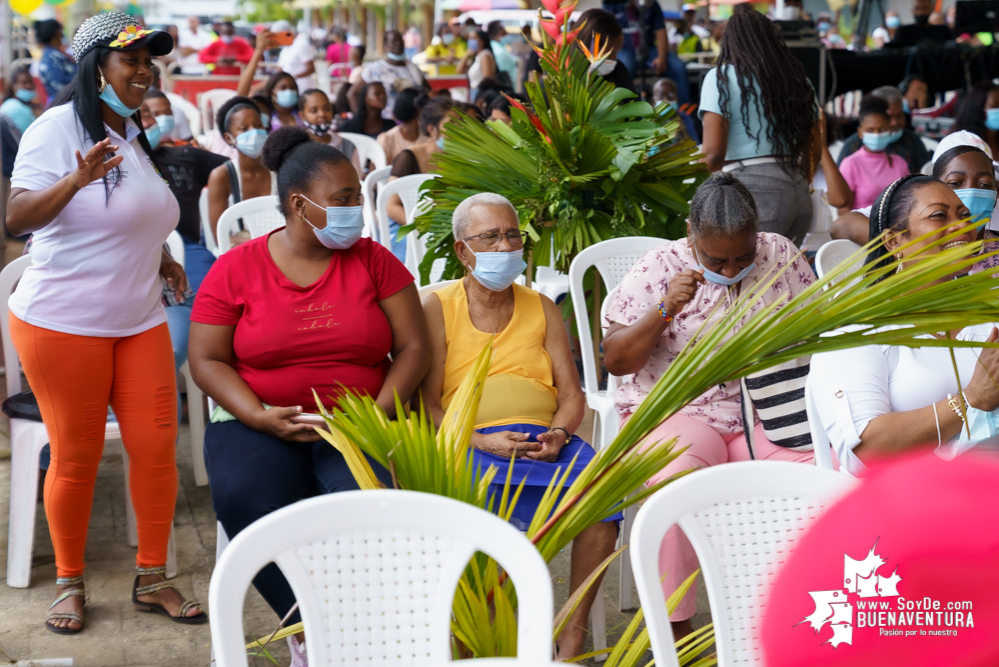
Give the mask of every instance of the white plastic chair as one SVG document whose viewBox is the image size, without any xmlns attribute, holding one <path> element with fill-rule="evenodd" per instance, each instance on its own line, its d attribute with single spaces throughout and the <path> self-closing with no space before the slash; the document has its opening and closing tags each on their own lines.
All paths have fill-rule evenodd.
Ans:
<svg viewBox="0 0 999 667">
<path fill-rule="evenodd" d="M 928 152 L 932 154 L 936 149 L 939 144 L 939 141 L 926 136 L 921 136 L 920 138 Z"/>
<path fill-rule="evenodd" d="M 347 132 L 338 132 L 339 136 L 350 141 L 354 145 L 357 150 L 362 168 L 366 165 L 367 160 L 371 160 L 376 170 L 384 168 L 389 165 L 384 151 L 375 139 L 363 134 Z"/>
<path fill-rule="evenodd" d="M 200 109 L 195 105 L 189 102 L 183 96 L 170 94 L 169 98 L 173 112 L 181 111 L 188 121 L 193 137 L 198 137 L 202 135 L 202 117 Z"/>
<path fill-rule="evenodd" d="M 219 108 L 230 98 L 236 96 L 236 91 L 232 89 L 212 89 L 199 94 L 198 99 L 201 116 L 201 129 L 204 134 L 210 134 L 215 127 L 215 122 L 214 117 L 218 108 Z"/>
<path fill-rule="evenodd" d="M 430 294 L 446 287 L 454 282 L 454 280 L 447 280 L 433 283 L 418 288 L 419 296 L 421 301 L 427 297 Z"/>
<path fill-rule="evenodd" d="M 251 238 L 256 238 L 281 227 L 286 224 L 285 218 L 277 209 L 279 200 L 277 195 L 269 195 L 249 199 L 236 203 L 225 210 L 219 218 L 217 229 L 219 255 L 226 252 L 231 248 L 230 235 L 238 232 L 238 220 L 242 218 L 244 227 L 250 234 Z"/>
<path fill-rule="evenodd" d="M 817 251 L 815 259 L 815 266 L 818 277 L 822 278 L 827 273 L 850 258 L 862 247 L 847 239 L 837 239 L 824 244 Z M 861 258 L 852 265 L 852 270 L 858 270 L 863 264 L 863 258 Z"/>
<path fill-rule="evenodd" d="M 391 182 L 381 185 L 378 189 L 376 204 L 376 218 L 378 226 L 378 240 L 388 250 L 392 250 L 391 238 L 387 208 L 388 203 L 393 195 L 398 194 L 402 202 L 407 218 L 415 208 L 417 203 L 421 196 L 421 186 L 426 181 L 436 177 L 432 174 L 417 174 L 398 178 Z"/>
<path fill-rule="evenodd" d="M 208 189 L 204 188 L 201 193 L 199 200 L 199 214 L 201 222 L 201 230 L 204 237 L 206 248 L 217 257 L 220 255 L 216 239 L 211 229 L 208 210 Z"/>
<path fill-rule="evenodd" d="M 375 192 L 388 181 L 392 169 L 391 165 L 370 171 L 362 183 L 362 195 L 364 203 L 363 213 L 365 226 L 364 235 L 379 241 L 377 218 L 375 211 Z"/>
<path fill-rule="evenodd" d="M 812 379 L 811 375 L 806 379 L 805 392 L 806 407 L 814 454 L 814 463 L 816 467 L 828 470 L 834 470 L 831 452 L 831 444 L 828 435 L 819 418 L 817 406 L 814 402 L 814 393 L 811 387 Z"/>
<path fill-rule="evenodd" d="M 197 486 L 204 486 L 208 484 L 208 480 L 203 451 L 205 421 L 203 393 L 193 381 L 187 360 L 185 360 L 179 371 L 184 380 L 185 388 L 188 397 L 189 417 L 191 432 L 191 444 L 195 482 Z M 185 252 L 183 240 L 179 233 L 175 230 L 168 237 L 167 244 L 173 257 L 181 266 L 185 266 Z"/>
<path fill-rule="evenodd" d="M 605 447 L 616 437 L 619 430 L 619 418 L 614 406 L 614 394 L 619 381 L 615 380 L 612 390 L 610 378 L 606 390 L 599 390 L 599 367 L 593 348 L 593 336 L 590 330 L 590 317 L 587 310 L 583 281 L 586 271 L 592 267 L 597 269 L 608 294 L 617 287 L 634 264 L 649 251 L 663 244 L 665 240 L 654 237 L 626 237 L 601 242 L 581 251 L 570 265 L 569 274 L 570 291 L 576 322 L 584 375 L 584 388 L 588 405 L 595 413 L 593 445 L 596 450 Z M 619 608 L 623 611 L 633 607 L 631 589 L 633 578 L 629 559 L 623 559 L 621 563 L 619 596 Z M 625 513 L 625 519 L 622 524 L 619 538 L 622 544 L 629 543 L 635 508 L 629 508 Z"/>
<path fill-rule="evenodd" d="M 473 554 L 478 550 L 495 558 L 513 580 L 519 601 L 517 653 L 521 660 L 550 661 L 552 646 L 553 598 L 548 568 L 534 546 L 512 526 L 487 511 L 442 496 L 399 490 L 341 492 L 308 499 L 278 510 L 253 523 L 232 540 L 217 563 L 210 584 L 209 605 L 213 613 L 212 638 L 218 667 L 245 667 L 247 663 L 243 625 L 244 597 L 253 578 L 267 563 L 276 563 L 290 584 L 298 602 L 309 642 L 309 663 L 315 667 L 363 662 L 387 667 L 445 662 L 450 658 L 451 610 L 457 582 Z"/>
<path fill-rule="evenodd" d="M 634 526 L 630 552 L 640 600 L 645 614 L 655 662 L 661 667 L 679 665 L 659 574 L 659 548 L 668 529 L 676 523 L 684 531 L 698 558 L 711 609 L 719 667 L 762 664 L 759 646 L 760 611 L 765 603 L 766 592 L 796 540 L 833 500 L 854 487 L 855 479 L 831 471 L 789 462 L 748 461 L 724 464 L 700 470 L 671 483 L 648 499 L 639 511 Z"/>
<path fill-rule="evenodd" d="M 11 454 L 11 475 L 8 540 L 7 545 L 7 586 L 25 589 L 30 586 L 35 528 L 40 455 L 43 448 L 50 440 L 43 422 L 19 418 L 9 418 L 9 431 Z M 21 393 L 23 389 L 21 381 L 21 365 L 11 337 L 9 318 L 8 298 L 25 270 L 31 265 L 31 256 L 22 256 L 7 265 L 0 273 L 0 334 L 6 367 L 6 388 L 8 397 Z M 129 546 L 138 546 L 137 534 L 129 489 L 128 468 L 128 456 L 123 446 L 122 452 L 126 493 L 126 518 Z M 167 578 L 176 577 L 177 571 L 174 539 L 172 530 L 168 547 Z M 106 422 L 105 441 L 121 439 L 118 423 L 111 418 Z"/>
</svg>

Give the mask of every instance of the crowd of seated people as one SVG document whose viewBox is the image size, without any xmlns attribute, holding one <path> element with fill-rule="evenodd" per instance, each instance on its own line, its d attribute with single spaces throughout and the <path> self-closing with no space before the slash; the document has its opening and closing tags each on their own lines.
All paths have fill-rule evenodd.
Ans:
<svg viewBox="0 0 999 667">
<path fill-rule="evenodd" d="M 365 239 L 361 181 L 371 169 L 345 131 L 376 138 L 392 168 L 389 180 L 431 172 L 458 117 L 511 124 L 513 94 L 505 91 L 498 31 L 442 25 L 431 51 L 475 82 L 473 106 L 430 93 L 422 76 L 403 53 L 402 35 L 387 31 L 384 59 L 368 63 L 345 95 L 351 117 L 345 119 L 327 92 L 302 84 L 312 73 L 279 69 L 256 89 L 252 76 L 274 42 L 272 31 L 259 32 L 253 52 L 231 56 L 224 39 L 198 57 L 220 69 L 246 57 L 237 92 L 215 113 L 212 151 L 176 137 L 176 110 L 166 92 L 129 85 L 135 78 L 154 83 L 152 60 L 174 46 L 166 32 L 153 30 L 126 44 L 110 45 L 135 19 L 112 12 L 86 21 L 74 39 L 80 73 L 42 114 L 29 72 L 15 71 L 0 109 L 4 129 L 18 137 L 6 223 L 13 234 L 33 233 L 32 262 L 10 300 L 13 338 L 51 437 L 52 463 L 45 487 L 46 511 L 56 553 L 57 595 L 45 627 L 62 635 L 81 631 L 85 623 L 81 526 L 86 527 L 101 448 L 88 433 L 92 394 L 113 408 L 132 461 L 133 492 L 140 539 L 133 601 L 178 623 L 203 623 L 208 615 L 162 578 L 177 482 L 174 450 L 180 416 L 175 371 L 188 360 L 195 383 L 217 403 L 204 436 L 213 508 L 229 539 L 272 511 L 311 496 L 359 488 L 344 460 L 302 417 L 320 396 L 366 393 L 393 419 L 397 404 L 421 403 L 438 425 L 478 352 L 491 340 L 494 353 L 470 443 L 475 462 L 498 468 L 491 492 L 500 493 L 506 480 L 525 483 L 512 523 L 527 527 L 556 468 L 573 480 L 595 455 L 580 433 L 586 407 L 571 337 L 555 302 L 523 285 L 525 234 L 513 203 L 494 193 L 474 194 L 458 204 L 452 219 L 455 255 L 465 275 L 421 299 L 405 260 L 406 245 L 393 238 L 407 217 L 398 195 L 387 202 L 392 244 Z M 831 234 L 861 243 L 882 239 L 866 262 L 905 273 L 917 237 L 933 241 L 974 221 L 954 242 L 992 241 L 997 188 L 993 158 L 999 128 L 999 88 L 979 83 L 965 97 L 959 127 L 931 155 L 905 122 L 919 86 L 877 88 L 861 101 L 858 132 L 844 143 L 837 166 L 827 144 L 826 121 L 807 78 L 772 24 L 760 13 L 741 9 L 727 24 L 715 69 L 705 79 L 698 112 L 708 176 L 692 194 L 685 236 L 653 247 L 627 272 L 608 307 L 602 364 L 622 380 L 614 405 L 624 425 L 704 324 L 729 313 L 739 295 L 786 268 L 744 315 L 780 309 L 817 280 L 799 245 L 814 216 L 812 189 L 820 182 L 842 215 Z M 985 424 L 999 407 L 999 352 L 981 348 L 944 349 L 873 346 L 815 355 L 809 368 L 819 409 L 813 417 L 830 436 L 836 468 L 860 476 L 872 461 L 932 445 L 951 458 L 985 439 L 964 431 L 953 395 L 964 395 L 967 416 Z M 743 407 L 740 384 L 722 382 L 657 426 L 642 447 L 674 439 L 686 451 L 648 481 L 649 486 L 688 470 L 752 458 L 810 463 L 815 452 L 772 437 Z M 237 202 L 275 196 L 284 225 L 255 238 L 242 229 L 229 229 L 231 249 L 216 259 L 205 247 L 226 210 Z M 583 43 L 610 45 L 612 56 L 595 74 L 628 88 L 628 35 L 612 12 L 593 8 L 584 14 Z M 574 591 L 614 550 L 621 514 L 583 529 L 573 544 L 569 586 Z M 689 541 L 675 525 L 662 541 L 660 568 L 668 595 L 699 566 Z M 259 572 L 253 583 L 277 615 L 294 623 L 295 595 L 275 565 Z M 699 126 L 683 111 L 677 82 L 661 78 L 649 92 L 663 114 L 675 113 L 684 137 L 698 141 Z M 573 613 L 557 648 L 559 659 L 583 654 L 595 585 Z M 676 634 L 691 632 L 696 593 L 691 590 L 670 615 Z M 964 341 L 997 342 L 999 330 L 989 323 L 939 334 Z M 184 267 L 161 248 L 172 230 L 184 240 Z M 290 641 L 296 666 L 307 665 L 306 637 L 299 633 Z M 335 63 L 354 52 L 339 36 L 331 47 Z M 972 271 L 996 271 L 999 261 L 989 257 Z M 391 474 L 372 461 L 376 476 L 391 487 Z M 207 225 L 203 226 L 198 202 L 207 190 Z M 114 299 L 87 300 L 95 286 Z M 59 359 L 58 373 L 42 359 Z M 682 42 L 695 34 L 687 21 Z M 77 124 L 95 141 L 82 141 Z"/>
</svg>

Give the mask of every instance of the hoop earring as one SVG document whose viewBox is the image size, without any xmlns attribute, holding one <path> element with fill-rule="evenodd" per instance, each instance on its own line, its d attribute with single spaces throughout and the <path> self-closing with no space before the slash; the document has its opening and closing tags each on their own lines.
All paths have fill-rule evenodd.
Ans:
<svg viewBox="0 0 999 667">
<path fill-rule="evenodd" d="M 102 72 L 99 67 L 98 69 L 100 77 L 100 80 L 98 88 L 99 94 L 103 93 L 107 85 L 106 80 Z"/>
<path fill-rule="evenodd" d="M 896 256 L 897 264 L 896 273 L 900 273 L 903 269 L 902 257 L 901 253 L 896 253 L 895 258 Z"/>
</svg>

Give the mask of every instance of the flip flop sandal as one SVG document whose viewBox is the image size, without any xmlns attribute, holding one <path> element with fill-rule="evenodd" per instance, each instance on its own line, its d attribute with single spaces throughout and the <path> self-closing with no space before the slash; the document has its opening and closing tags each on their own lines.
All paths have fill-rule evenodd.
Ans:
<svg viewBox="0 0 999 667">
<path fill-rule="evenodd" d="M 132 598 L 134 607 L 141 611 L 154 612 L 165 616 L 175 623 L 192 625 L 203 623 L 208 620 L 208 616 L 202 609 L 198 603 L 187 600 L 181 605 L 178 616 L 173 615 L 162 605 L 158 603 L 146 603 L 138 600 L 139 596 L 150 595 L 162 590 L 169 588 L 179 591 L 174 584 L 166 580 L 145 586 L 139 586 L 139 576 L 158 575 L 165 578 L 165 567 L 157 568 L 137 568 L 138 573 L 133 587 Z M 191 617 L 185 616 L 190 609 L 198 609 L 200 613 Z"/>
<path fill-rule="evenodd" d="M 46 618 L 45 627 L 51 632 L 58 634 L 76 634 L 83 630 L 84 620 L 81 614 L 76 612 L 53 612 L 51 609 L 70 597 L 78 596 L 85 598 L 85 593 L 84 589 L 73 589 L 62 592 L 50 606 L 50 611 Z M 61 586 L 70 585 L 78 585 L 83 583 L 83 576 L 67 578 L 57 578 L 57 585 Z M 58 627 L 50 623 L 51 621 L 67 619 L 71 621 L 75 621 L 81 625 L 76 630 L 69 627 Z"/>
</svg>

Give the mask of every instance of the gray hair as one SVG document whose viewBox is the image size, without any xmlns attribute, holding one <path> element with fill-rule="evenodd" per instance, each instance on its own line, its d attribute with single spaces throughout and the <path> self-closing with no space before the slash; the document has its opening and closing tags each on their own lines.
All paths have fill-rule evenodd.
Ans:
<svg viewBox="0 0 999 667">
<path fill-rule="evenodd" d="M 465 239 L 471 220 L 471 210 L 477 206 L 507 206 L 517 216 L 516 209 L 509 200 L 501 195 L 493 193 L 480 193 L 467 198 L 460 203 L 455 210 L 452 217 L 452 227 L 455 240 Z"/>
<path fill-rule="evenodd" d="M 902 95 L 898 88 L 890 85 L 886 85 L 877 88 L 871 91 L 872 95 L 881 99 L 888 103 L 890 105 L 896 103 L 902 104 Z"/>
<path fill-rule="evenodd" d="M 751 194 L 744 184 L 728 172 L 719 171 L 710 176 L 698 189 L 692 200 L 688 219 L 691 235 L 697 238 L 708 236 L 725 236 L 730 237 L 747 232 L 754 233 L 758 231 L 759 216 L 756 204 Z"/>
</svg>

